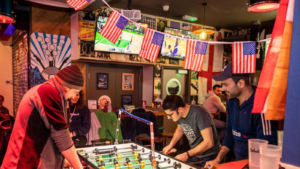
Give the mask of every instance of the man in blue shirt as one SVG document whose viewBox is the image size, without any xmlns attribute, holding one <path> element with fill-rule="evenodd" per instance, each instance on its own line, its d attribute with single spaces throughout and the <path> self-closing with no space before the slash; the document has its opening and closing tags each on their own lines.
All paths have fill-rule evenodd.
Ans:
<svg viewBox="0 0 300 169">
<path fill-rule="evenodd" d="M 251 86 L 249 79 L 249 74 L 232 74 L 232 64 L 228 63 L 220 74 L 213 76 L 213 79 L 217 81 L 222 81 L 222 90 L 229 93 L 229 99 L 227 103 L 228 117 L 226 132 L 222 145 L 221 149 L 218 155 L 214 160 L 207 162 L 205 167 L 212 168 L 214 165 L 219 164 L 229 151 L 233 148 L 235 155 L 236 160 L 248 159 L 248 139 L 252 139 L 254 138 L 268 140 L 270 144 L 277 144 L 277 134 L 278 122 L 274 121 L 264 120 L 264 113 L 251 113 L 253 107 L 254 97 L 256 86 Z"/>
</svg>

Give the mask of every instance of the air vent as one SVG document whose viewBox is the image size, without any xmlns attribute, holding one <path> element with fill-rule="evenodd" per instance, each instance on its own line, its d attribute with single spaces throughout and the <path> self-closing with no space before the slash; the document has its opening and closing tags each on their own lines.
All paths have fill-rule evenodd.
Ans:
<svg viewBox="0 0 300 169">
<path fill-rule="evenodd" d="M 125 10 L 121 9 L 121 14 L 133 21 L 137 21 L 141 20 L 141 11 L 139 10 Z"/>
</svg>

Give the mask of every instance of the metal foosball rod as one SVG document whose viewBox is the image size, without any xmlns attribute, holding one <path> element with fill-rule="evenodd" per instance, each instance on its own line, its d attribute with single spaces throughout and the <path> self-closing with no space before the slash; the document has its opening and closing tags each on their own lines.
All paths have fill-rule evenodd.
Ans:
<svg viewBox="0 0 300 169">
<path fill-rule="evenodd" d="M 152 153 L 151 152 L 145 153 L 139 153 L 135 152 L 134 154 L 128 155 L 116 154 L 116 157 L 104 158 L 103 160 L 102 156 L 98 156 L 96 159 L 96 161 L 100 161 L 98 162 L 105 160 L 113 161 L 111 160 L 115 159 L 118 159 L 119 162 L 121 158 L 134 157 L 137 159 L 142 156 L 144 155 L 148 155 Z"/>
<path fill-rule="evenodd" d="M 174 162 L 172 166 L 158 167 L 156 168 L 159 169 L 165 169 L 169 168 L 180 169 L 181 167 L 181 163 L 178 163 Z"/>
<path fill-rule="evenodd" d="M 118 154 L 123 153 L 133 153 L 134 154 L 136 152 L 143 152 L 144 154 L 145 150 L 143 147 L 142 149 L 131 151 L 117 152 L 119 153 L 114 152 L 101 154 L 100 152 L 100 154 L 96 154 L 95 156 L 99 155 L 104 156 L 109 155 L 109 156 Z"/>
<path fill-rule="evenodd" d="M 130 153 L 134 154 L 141 151 L 142 151 L 144 154 L 145 150 L 143 147 L 142 149 L 133 151 L 129 151 L 121 152 L 117 153 L 112 151 L 110 153 L 106 153 L 93 155 L 88 155 L 88 153 L 85 153 L 85 155 L 81 155 L 86 158 L 93 157 L 106 156 L 113 157 L 111 156 L 116 155 L 120 153 Z"/>
<path fill-rule="evenodd" d="M 109 145 L 113 143 L 110 141 L 106 141 L 104 142 L 93 142 L 92 144 L 93 146 L 102 145 Z"/>
<path fill-rule="evenodd" d="M 122 159 L 120 158 L 129 157 L 135 157 L 135 159 L 138 159 L 140 156 L 140 154 L 136 152 L 132 155 L 125 156 L 120 154 L 115 155 L 118 157 L 107 158 L 103 159 L 102 156 L 98 156 L 96 159 L 96 161 L 100 161 L 99 162 L 106 160 L 110 160 L 111 161 L 113 159 L 117 159 L 119 161 Z"/>
<path fill-rule="evenodd" d="M 104 152 L 113 151 L 117 152 L 119 150 L 132 149 L 133 150 L 137 149 L 137 146 L 135 145 L 131 145 L 130 147 L 118 148 L 115 146 L 113 148 L 99 149 L 97 148 L 91 152 L 95 153 L 99 153 Z"/>
</svg>

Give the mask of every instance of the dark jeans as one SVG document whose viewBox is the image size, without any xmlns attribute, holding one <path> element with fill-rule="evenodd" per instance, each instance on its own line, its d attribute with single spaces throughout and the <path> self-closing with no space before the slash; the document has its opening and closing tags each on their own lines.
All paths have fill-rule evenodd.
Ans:
<svg viewBox="0 0 300 169">
<path fill-rule="evenodd" d="M 81 146 L 85 146 L 87 142 L 87 138 L 84 136 L 79 136 L 77 137 L 73 137 L 72 139 L 74 143 L 75 148 L 76 147 Z"/>
<path fill-rule="evenodd" d="M 199 158 L 195 156 L 192 157 L 188 159 L 186 163 L 188 164 L 191 163 L 191 165 L 197 166 L 200 167 L 204 167 L 207 161 L 210 161 L 215 159 L 217 155 L 211 155 L 213 156 L 203 157 L 204 158 Z M 199 161 L 203 161 L 200 163 L 192 164 L 196 162 L 201 162 Z"/>
</svg>

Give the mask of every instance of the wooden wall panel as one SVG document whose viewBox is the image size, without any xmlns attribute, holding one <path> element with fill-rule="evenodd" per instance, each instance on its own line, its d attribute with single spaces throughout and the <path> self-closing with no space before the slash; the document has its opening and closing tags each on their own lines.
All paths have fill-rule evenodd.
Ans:
<svg viewBox="0 0 300 169">
<path fill-rule="evenodd" d="M 32 10 L 32 27 L 31 31 L 34 32 L 48 33 L 49 34 L 64 35 L 70 37 L 70 31 L 71 21 L 68 12 L 64 11 L 51 10 L 43 8 L 35 7 L 33 5 Z"/>
</svg>

